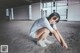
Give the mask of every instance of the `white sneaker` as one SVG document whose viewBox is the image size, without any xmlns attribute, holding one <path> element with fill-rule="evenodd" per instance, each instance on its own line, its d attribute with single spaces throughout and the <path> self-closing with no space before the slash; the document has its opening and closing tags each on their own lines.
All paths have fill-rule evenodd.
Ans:
<svg viewBox="0 0 80 53">
<path fill-rule="evenodd" d="M 40 40 L 36 43 L 38 44 L 42 47 L 46 47 L 47 46 L 44 41 Z"/>
<path fill-rule="evenodd" d="M 44 42 L 48 44 L 52 44 L 53 43 L 45 38 L 44 41 Z"/>
</svg>

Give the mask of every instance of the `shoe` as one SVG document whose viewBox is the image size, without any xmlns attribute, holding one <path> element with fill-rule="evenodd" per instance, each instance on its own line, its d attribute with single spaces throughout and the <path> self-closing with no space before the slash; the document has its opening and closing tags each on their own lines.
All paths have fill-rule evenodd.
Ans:
<svg viewBox="0 0 80 53">
<path fill-rule="evenodd" d="M 43 40 L 40 40 L 36 43 L 38 44 L 42 47 L 46 47 L 47 46 Z"/>
<path fill-rule="evenodd" d="M 45 38 L 44 41 L 44 42 L 48 44 L 52 44 L 53 43 Z"/>
</svg>

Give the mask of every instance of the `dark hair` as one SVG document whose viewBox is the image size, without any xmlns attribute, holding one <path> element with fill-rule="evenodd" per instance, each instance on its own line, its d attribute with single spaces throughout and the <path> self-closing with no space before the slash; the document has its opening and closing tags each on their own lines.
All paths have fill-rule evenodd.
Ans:
<svg viewBox="0 0 80 53">
<path fill-rule="evenodd" d="M 55 22 L 58 23 L 60 19 L 60 15 L 56 12 L 52 13 L 46 18 L 49 20 L 52 18 L 50 17 L 57 16 L 58 20 Z"/>
</svg>

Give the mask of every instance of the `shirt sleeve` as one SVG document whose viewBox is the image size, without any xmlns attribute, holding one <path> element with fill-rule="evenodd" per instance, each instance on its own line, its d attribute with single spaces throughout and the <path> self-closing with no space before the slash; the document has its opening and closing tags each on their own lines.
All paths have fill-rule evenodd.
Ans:
<svg viewBox="0 0 80 53">
<path fill-rule="evenodd" d="M 44 27 L 45 27 L 51 31 L 52 33 L 53 29 L 50 24 L 48 20 L 47 20 L 45 17 L 43 21 L 44 23 Z"/>
</svg>

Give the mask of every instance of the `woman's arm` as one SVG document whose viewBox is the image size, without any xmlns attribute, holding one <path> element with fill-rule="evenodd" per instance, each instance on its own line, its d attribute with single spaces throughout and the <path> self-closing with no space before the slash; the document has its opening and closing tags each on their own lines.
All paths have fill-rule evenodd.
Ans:
<svg viewBox="0 0 80 53">
<path fill-rule="evenodd" d="M 63 38 L 58 30 L 55 30 L 59 37 L 61 42 L 60 44 L 67 49 L 68 49 L 68 45 L 67 44 Z"/>
<path fill-rule="evenodd" d="M 68 49 L 68 47 L 66 43 L 58 30 L 54 30 L 53 32 L 52 30 L 52 33 L 60 44 L 65 48 Z"/>
<path fill-rule="evenodd" d="M 51 33 L 53 34 L 59 43 L 61 43 L 60 37 L 59 36 L 55 30 L 54 29 Z"/>
</svg>

